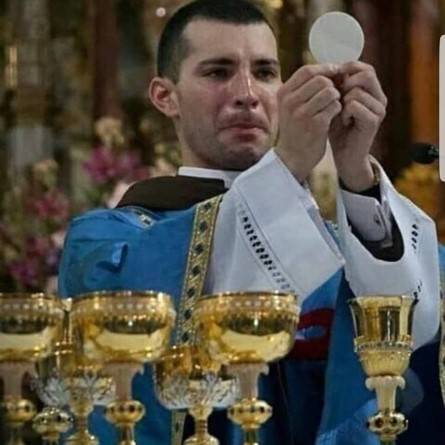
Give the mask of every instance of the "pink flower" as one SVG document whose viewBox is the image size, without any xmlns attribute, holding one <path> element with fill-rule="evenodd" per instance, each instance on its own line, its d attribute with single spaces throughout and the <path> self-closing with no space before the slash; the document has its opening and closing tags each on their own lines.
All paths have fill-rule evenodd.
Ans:
<svg viewBox="0 0 445 445">
<path fill-rule="evenodd" d="M 14 280 L 22 284 L 24 287 L 32 289 L 39 289 L 39 278 L 41 273 L 39 260 L 35 258 L 26 257 L 13 261 L 9 264 L 7 266 L 8 271 Z"/>
<path fill-rule="evenodd" d="M 51 190 L 41 195 L 29 199 L 29 208 L 34 212 L 36 217 L 44 221 L 57 223 L 59 224 L 65 222 L 69 217 L 70 212 L 68 199 L 60 192 L 56 190 Z"/>
<path fill-rule="evenodd" d="M 112 151 L 102 146 L 97 146 L 92 152 L 91 158 L 82 165 L 90 175 L 93 181 L 98 184 L 102 184 L 106 183 L 110 180 L 114 179 L 117 171 L 113 157 Z"/>
<path fill-rule="evenodd" d="M 91 158 L 83 164 L 84 169 L 88 172 L 94 183 L 99 184 L 106 184 L 113 181 L 122 180 L 132 181 L 135 177 L 142 165 L 139 153 L 133 150 L 125 152 L 112 150 L 102 146 L 97 146 L 92 152 Z"/>
</svg>

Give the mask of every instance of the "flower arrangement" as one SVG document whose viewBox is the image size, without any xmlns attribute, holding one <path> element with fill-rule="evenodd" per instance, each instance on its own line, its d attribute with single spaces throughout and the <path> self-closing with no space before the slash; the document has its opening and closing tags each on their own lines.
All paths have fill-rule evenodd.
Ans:
<svg viewBox="0 0 445 445">
<path fill-rule="evenodd" d="M 3 241 L 2 258 L 2 269 L 5 276 L 6 290 L 29 291 L 39 291 L 46 290 L 50 284 L 48 279 L 56 274 L 64 237 L 64 231 L 70 216 L 69 199 L 57 187 L 58 164 L 53 160 L 44 160 L 33 165 L 19 182 L 6 192 L 3 203 L 3 217 L 0 223 L 0 235 Z"/>
<path fill-rule="evenodd" d="M 2 278 L 2 291 L 35 291 L 57 292 L 56 277 L 67 226 L 69 221 L 75 213 L 67 195 L 58 187 L 59 166 L 52 158 L 35 163 L 29 168 L 20 180 L 5 193 L 3 201 L 2 216 L 0 220 L 0 236 L 3 242 L 3 246 L 0 264 L 3 274 Z M 86 204 L 81 211 L 101 206 L 113 207 L 133 182 L 155 176 L 173 174 L 176 169 L 167 160 L 157 157 L 153 166 L 143 165 L 139 150 L 127 147 L 121 122 L 115 118 L 105 117 L 96 122 L 95 129 L 99 142 L 91 151 L 82 166 L 90 181 L 90 185 L 86 192 Z"/>
</svg>

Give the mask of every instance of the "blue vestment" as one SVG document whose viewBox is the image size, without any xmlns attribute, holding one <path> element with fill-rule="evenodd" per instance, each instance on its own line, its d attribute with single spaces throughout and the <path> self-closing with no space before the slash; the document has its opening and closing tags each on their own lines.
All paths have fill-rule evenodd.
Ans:
<svg viewBox="0 0 445 445">
<path fill-rule="evenodd" d="M 366 418 L 376 412 L 373 394 L 364 387 L 365 376 L 353 350 L 353 330 L 347 300 L 353 296 L 341 270 L 331 277 L 305 300 L 302 309 L 302 319 L 312 320 L 302 332 L 302 337 L 297 342 L 304 352 L 305 345 L 318 344 L 329 338 L 329 358 L 320 354 L 293 355 L 270 366 L 270 375 L 261 377 L 260 394 L 274 409 L 273 417 L 261 428 L 262 444 L 303 445 L 323 444 L 336 445 L 373 445 L 378 443 L 377 439 L 365 429 Z M 154 290 L 166 292 L 173 296 L 177 311 L 180 307 L 192 237 L 196 227 L 196 206 L 183 210 L 153 212 L 133 205 L 112 210 L 97 210 L 78 218 L 72 223 L 67 238 L 60 270 L 59 292 L 64 297 L 74 297 L 79 294 L 100 290 Z M 401 410 L 411 410 L 413 428 L 401 438 L 399 443 L 417 445 L 418 441 L 409 437 L 420 437 L 428 444 L 444 443 L 443 426 L 434 431 L 434 423 L 442 415 L 442 425 L 445 418 L 438 390 L 437 344 L 419 349 L 414 355 L 412 377 L 407 376 L 407 388 L 400 400 Z M 171 414 L 161 406 L 154 395 L 150 366 L 146 366 L 144 374 L 136 376 L 133 381 L 133 395 L 146 406 L 147 413 L 136 428 L 136 437 L 139 445 L 168 445 L 176 428 L 181 429 L 180 425 L 171 424 Z M 224 412 L 212 413 L 209 430 L 220 439 L 221 445 L 239 445 L 243 442 L 240 430 L 228 421 Z M 113 428 L 103 419 L 101 410 L 97 408 L 91 418 L 91 431 L 100 438 L 101 445 L 114 445 L 117 439 Z M 332 326 L 316 322 L 324 317 L 333 318 Z M 185 437 L 191 434 L 189 418 L 185 425 Z M 426 409 L 433 412 L 426 419 L 422 419 Z M 430 383 L 435 393 L 426 394 Z M 417 436 L 415 428 L 423 435 Z"/>
</svg>

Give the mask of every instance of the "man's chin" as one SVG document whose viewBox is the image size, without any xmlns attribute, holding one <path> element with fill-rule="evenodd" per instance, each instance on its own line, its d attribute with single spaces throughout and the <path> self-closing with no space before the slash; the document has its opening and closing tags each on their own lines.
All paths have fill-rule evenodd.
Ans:
<svg viewBox="0 0 445 445">
<path fill-rule="evenodd" d="M 249 146 L 251 147 L 236 147 L 236 149 L 230 150 L 224 160 L 224 164 L 226 165 L 224 169 L 227 170 L 244 171 L 256 164 L 264 155 L 269 149 L 259 149 L 256 147 Z"/>
</svg>

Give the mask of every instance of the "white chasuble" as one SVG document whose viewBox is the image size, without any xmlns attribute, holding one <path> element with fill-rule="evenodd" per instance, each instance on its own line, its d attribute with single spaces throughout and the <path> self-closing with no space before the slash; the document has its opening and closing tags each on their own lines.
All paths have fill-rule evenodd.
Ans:
<svg viewBox="0 0 445 445">
<path fill-rule="evenodd" d="M 398 261 L 390 262 L 375 258 L 361 243 L 351 231 L 341 193 L 337 193 L 338 233 L 340 249 L 323 222 L 315 206 L 308 206 L 308 191 L 296 180 L 272 149 L 255 166 L 240 174 L 222 200 L 216 224 L 214 242 L 205 288 L 206 293 L 247 290 L 276 290 L 294 293 L 299 296 L 301 302 L 343 267 L 350 286 L 355 295 L 378 294 L 382 295 L 397 294 L 413 295 L 419 297 L 414 319 L 414 335 L 416 348 L 429 341 L 437 334 L 439 323 L 439 271 L 438 250 L 435 227 L 431 219 L 409 201 L 397 193 L 382 170 L 381 188 L 382 196 L 403 237 L 404 253 Z"/>
</svg>

